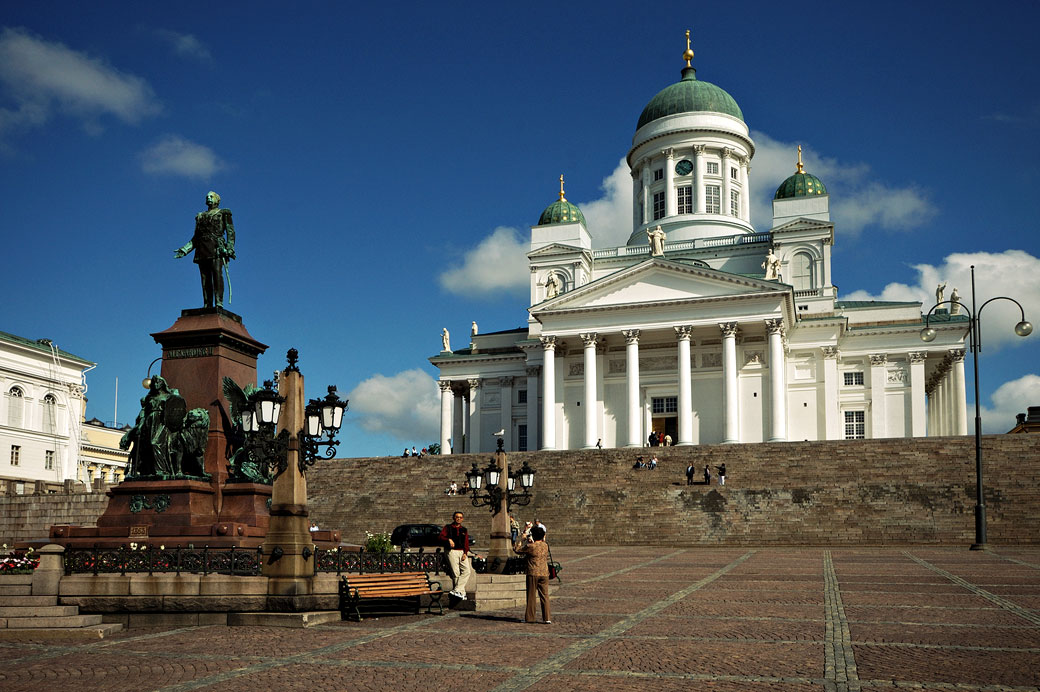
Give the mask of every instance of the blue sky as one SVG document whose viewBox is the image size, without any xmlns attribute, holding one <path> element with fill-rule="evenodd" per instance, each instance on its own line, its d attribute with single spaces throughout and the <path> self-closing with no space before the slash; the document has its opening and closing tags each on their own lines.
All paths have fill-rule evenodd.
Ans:
<svg viewBox="0 0 1040 692">
<path fill-rule="evenodd" d="M 1040 58 L 1032 47 L 1040 10 L 1036 3 L 878 3 L 850 8 L 818 4 L 804 10 L 782 3 L 655 3 L 651 11 L 625 3 L 175 3 L 5 3 L 0 13 L 0 221 L 6 240 L 0 330 L 50 340 L 99 364 L 88 376 L 88 416 L 113 420 L 117 377 L 119 421 L 133 421 L 147 364 L 161 353 L 149 336 L 201 301 L 195 265 L 171 255 L 187 238 L 211 188 L 233 212 L 238 236 L 231 305 L 255 338 L 271 346 L 258 365 L 262 379 L 283 365 L 286 349 L 296 346 L 311 397 L 332 383 L 351 398 L 340 455 L 389 454 L 436 440 L 438 408 L 428 357 L 440 350 L 439 329 L 447 325 L 460 347 L 472 319 L 486 332 L 524 325 L 527 289 L 522 253 L 529 227 L 556 197 L 558 175 L 567 175 L 567 197 L 585 210 L 597 245 L 616 245 L 630 214 L 628 172 L 620 167 L 645 102 L 680 76 L 685 29 L 692 29 L 698 77 L 725 88 L 739 103 L 758 147 L 752 164 L 753 220 L 764 231 L 772 191 L 794 168 L 794 145 L 803 144 L 808 169 L 829 185 L 836 231 L 833 273 L 842 298 L 930 299 L 940 278 L 969 296 L 967 266 L 977 264 L 979 296 L 1010 295 L 1022 301 L 1032 322 L 1040 321 L 1040 244 L 1034 203 L 1040 182 Z M 983 313 L 982 394 L 990 433 L 1007 430 L 1028 404 L 1040 404 L 1040 334 L 1021 340 L 1011 334 L 1017 316 L 995 303 Z"/>
</svg>

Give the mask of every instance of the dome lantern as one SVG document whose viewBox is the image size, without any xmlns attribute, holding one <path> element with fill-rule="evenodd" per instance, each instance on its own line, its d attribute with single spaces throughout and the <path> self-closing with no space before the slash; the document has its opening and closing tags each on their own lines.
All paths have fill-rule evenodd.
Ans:
<svg viewBox="0 0 1040 692">
<path fill-rule="evenodd" d="M 586 225 L 584 216 L 580 209 L 575 205 L 566 200 L 564 193 L 564 177 L 561 173 L 560 178 L 560 184 L 559 199 L 545 208 L 541 214 L 537 225 L 540 226 L 552 224 L 569 223 L 573 223 L 577 222 Z"/>
<path fill-rule="evenodd" d="M 778 200 L 799 197 L 815 196 L 828 194 L 825 186 L 821 180 L 815 176 L 805 172 L 802 160 L 802 147 L 798 144 L 798 155 L 796 167 L 796 172 L 783 181 L 777 189 L 773 200 Z"/>
</svg>

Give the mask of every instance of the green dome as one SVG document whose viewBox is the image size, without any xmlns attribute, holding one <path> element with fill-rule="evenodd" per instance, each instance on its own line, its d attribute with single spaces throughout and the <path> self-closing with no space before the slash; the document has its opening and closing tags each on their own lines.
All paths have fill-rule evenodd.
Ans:
<svg viewBox="0 0 1040 692">
<path fill-rule="evenodd" d="M 823 195 L 828 193 L 826 188 L 821 180 L 813 175 L 803 172 L 796 172 L 783 181 L 776 191 L 773 199 L 782 199 L 805 196 Z"/>
<path fill-rule="evenodd" d="M 724 90 L 713 84 L 696 79 L 696 70 L 692 67 L 687 67 L 682 70 L 682 80 L 667 87 L 656 94 L 645 107 L 638 121 L 637 130 L 646 124 L 669 115 L 691 112 L 713 112 L 731 115 L 743 121 L 742 111 L 732 97 Z"/>
<path fill-rule="evenodd" d="M 542 212 L 537 225 L 543 225 L 579 222 L 587 226 L 584 216 L 579 208 L 565 199 L 561 199 L 551 204 Z"/>
</svg>

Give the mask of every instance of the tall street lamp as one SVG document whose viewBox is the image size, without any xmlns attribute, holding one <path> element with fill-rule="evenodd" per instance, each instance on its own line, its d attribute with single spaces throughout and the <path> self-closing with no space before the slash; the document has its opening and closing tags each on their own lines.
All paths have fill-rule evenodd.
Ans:
<svg viewBox="0 0 1040 692">
<path fill-rule="evenodd" d="M 986 516 L 983 486 L 981 438 L 981 420 L 979 390 L 979 354 L 981 350 L 981 335 L 980 320 L 982 310 L 990 303 L 997 300 L 1009 300 L 1019 307 L 1021 318 L 1014 328 L 1014 332 L 1021 337 L 1025 337 L 1032 333 L 1033 325 L 1025 319 L 1024 309 L 1018 301 L 1005 295 L 991 298 L 976 308 L 975 281 L 974 265 L 971 265 L 971 280 L 972 306 L 970 310 L 959 301 L 949 300 L 936 303 L 929 311 L 926 317 L 925 326 L 920 333 L 920 338 L 927 343 L 935 340 L 937 331 L 929 325 L 933 312 L 942 305 L 947 304 L 963 307 L 969 314 L 970 351 L 973 355 L 974 392 L 975 404 L 975 447 L 976 471 L 975 541 L 971 546 L 972 551 L 986 548 Z"/>
<path fill-rule="evenodd" d="M 476 462 L 466 476 L 472 490 L 471 501 L 474 507 L 488 506 L 492 514 L 491 538 L 489 547 L 487 573 L 502 573 L 513 553 L 509 527 L 508 510 L 511 505 L 528 505 L 532 499 L 530 489 L 533 485 L 535 472 L 526 461 L 518 471 L 509 473 L 507 456 L 503 448 L 503 438 L 499 437 L 495 455 L 484 470 L 479 469 Z M 514 491 L 519 481 L 521 492 Z"/>
</svg>

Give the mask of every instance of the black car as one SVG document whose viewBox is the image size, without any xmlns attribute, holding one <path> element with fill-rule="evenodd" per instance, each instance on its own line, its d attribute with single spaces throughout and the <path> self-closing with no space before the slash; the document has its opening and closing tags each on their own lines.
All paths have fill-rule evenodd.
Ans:
<svg viewBox="0 0 1040 692">
<path fill-rule="evenodd" d="M 444 547 L 444 542 L 439 537 L 442 526 L 434 524 L 406 524 L 395 527 L 391 535 L 391 541 L 393 545 L 407 547 L 420 547 L 429 548 Z"/>
<path fill-rule="evenodd" d="M 396 546 L 410 547 L 439 548 L 446 548 L 445 542 L 439 538 L 443 526 L 434 524 L 404 524 L 396 527 L 391 534 L 391 543 Z M 471 549 L 475 543 L 471 534 L 470 540 Z"/>
</svg>

